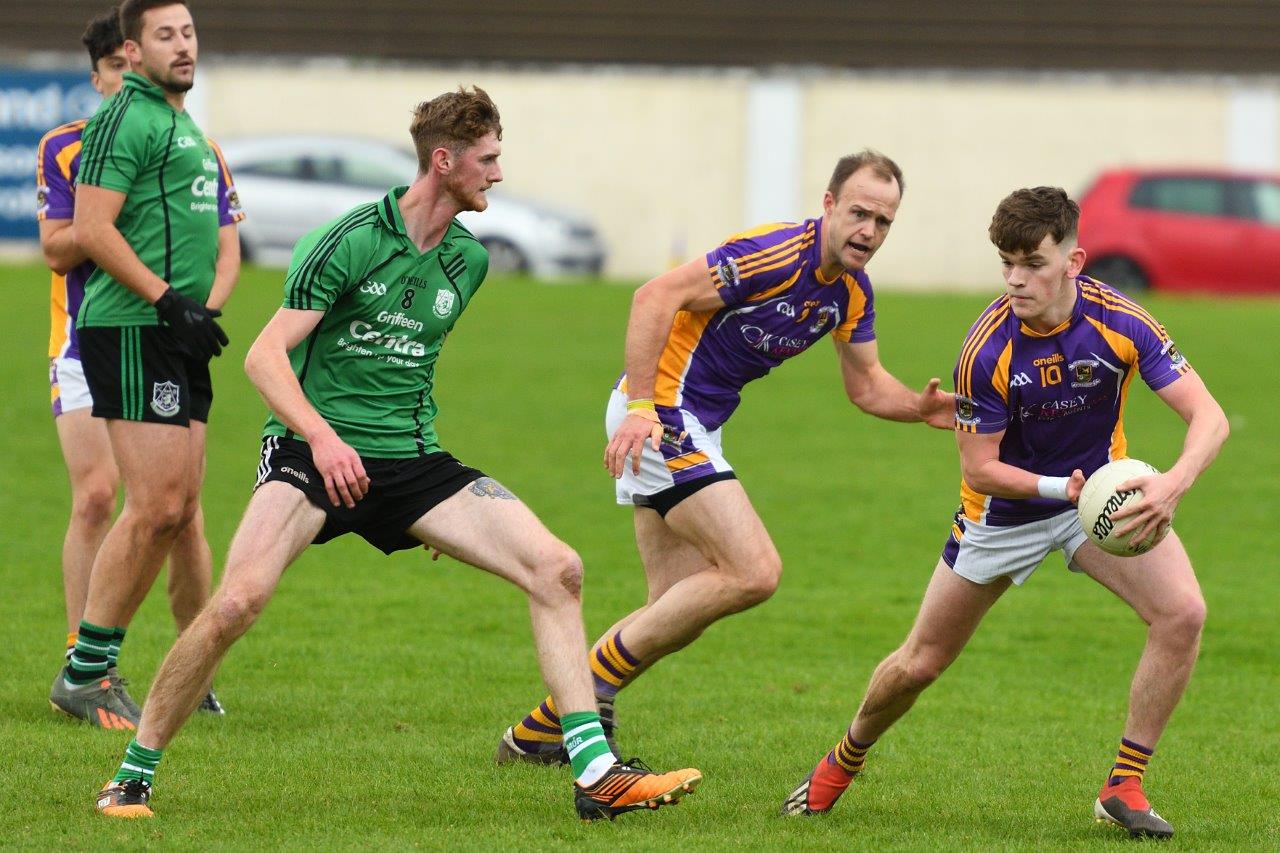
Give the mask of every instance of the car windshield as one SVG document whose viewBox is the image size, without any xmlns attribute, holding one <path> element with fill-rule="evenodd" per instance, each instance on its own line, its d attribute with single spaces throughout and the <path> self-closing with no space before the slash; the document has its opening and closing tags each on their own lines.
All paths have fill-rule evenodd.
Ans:
<svg viewBox="0 0 1280 853">
<path fill-rule="evenodd" d="M 1264 223 L 1275 226 L 1280 226 L 1280 184 L 1263 181 L 1253 183 L 1253 205 L 1257 218 Z"/>
<path fill-rule="evenodd" d="M 1196 177 L 1162 177 L 1145 180 L 1136 187 L 1132 196 L 1133 206 L 1172 212 L 1216 216 L 1226 215 L 1227 209 L 1226 182 L 1217 179 Z"/>
</svg>

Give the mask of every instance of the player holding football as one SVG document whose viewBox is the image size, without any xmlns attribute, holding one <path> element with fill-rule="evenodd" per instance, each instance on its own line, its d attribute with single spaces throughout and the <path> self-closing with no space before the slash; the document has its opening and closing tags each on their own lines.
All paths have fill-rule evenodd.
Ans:
<svg viewBox="0 0 1280 853">
<path fill-rule="evenodd" d="M 902 173 L 894 162 L 878 152 L 864 151 L 838 161 L 823 198 L 823 216 L 797 223 L 767 225 L 735 236 L 706 254 L 648 282 L 635 293 L 626 337 L 626 371 L 613 390 L 605 417 L 609 439 L 603 463 L 615 478 L 617 503 L 633 507 L 636 540 L 649 588 L 648 603 L 619 620 L 597 642 L 590 655 L 598 705 L 609 733 L 615 724 L 614 703 L 616 693 L 661 658 L 688 645 L 716 620 L 768 600 L 777 586 L 782 569 L 778 552 L 721 450 L 721 427 L 736 409 L 742 387 L 829 335 L 834 341 L 848 399 L 864 412 L 887 419 L 951 429 L 953 403 L 934 378 L 917 394 L 881 366 L 875 338 L 873 292 L 864 268 L 889 234 L 903 191 Z M 518 724 L 507 729 L 498 746 L 497 761 L 561 762 L 562 711 L 550 697 Z"/>
<path fill-rule="evenodd" d="M 81 644 L 81 629 L 94 559 L 111 523 L 120 476 L 111 441 L 131 441 L 131 424 L 110 427 L 104 417 L 120 417 L 108 408 L 91 417 L 90 408 L 94 403 L 81 361 L 81 337 L 76 327 L 85 296 L 86 284 L 97 270 L 87 251 L 73 240 L 77 184 L 81 177 L 86 121 L 80 119 L 50 131 L 40 142 L 37 164 L 39 234 L 46 259 L 53 271 L 52 316 L 49 357 L 53 413 L 72 488 L 72 515 L 63 546 L 63 572 L 68 628 L 68 666 L 56 676 L 49 697 L 54 708 L 100 727 L 134 729 L 141 713 L 117 672 L 116 661 L 125 630 L 151 583 L 149 578 L 124 600 L 104 611 L 97 603 Z M 169 581 L 170 606 L 180 632 L 209 598 L 212 564 L 198 503 L 191 508 L 190 520 L 173 535 Z M 212 265 L 201 274 L 214 280 L 206 305 L 216 310 L 227 300 L 238 276 L 239 248 L 236 223 L 242 218 L 226 164 L 216 146 L 209 140 L 210 159 L 216 160 L 217 176 L 208 185 L 216 196 L 216 270 Z M 82 39 L 90 54 L 94 89 L 109 98 L 121 90 L 129 64 L 116 8 L 91 21 Z M 146 240 L 148 227 L 159 251 L 166 240 L 157 213 L 148 226 L 140 222 L 129 229 L 129 240 Z M 140 73 L 160 76 L 152 39 L 144 39 L 146 54 L 139 66 Z M 100 303 L 103 289 L 120 287 L 100 272 L 94 284 Z M 219 715 L 223 710 L 211 691 L 201 707 Z M 155 311 L 130 316 L 128 323 L 155 323 Z M 138 465 L 125 472 L 138 487 Z"/>
<path fill-rule="evenodd" d="M 353 531 L 386 553 L 428 543 L 437 550 L 514 582 L 527 593 L 541 673 L 566 715 L 563 741 L 574 768 L 576 809 L 587 820 L 676 801 L 702 779 L 696 769 L 660 774 L 619 763 L 605 740 L 592 695 L 580 601 L 582 566 L 578 554 L 553 536 L 527 507 L 500 484 L 441 450 L 433 425 L 437 409 L 432 397 L 436 360 L 445 339 L 485 278 L 489 258 L 483 246 L 453 217 L 462 210 L 484 211 L 487 190 L 500 179 L 500 114 L 485 92 L 477 88 L 442 95 L 417 107 L 411 129 L 420 168 L 414 183 L 357 208 L 299 242 L 286 280 L 284 303 L 253 344 L 245 368 L 272 411 L 265 430 L 257 487 L 232 543 L 221 583 L 212 600 L 168 653 L 147 699 L 141 724 L 116 777 L 98 794 L 98 811 L 118 817 L 149 816 L 150 781 L 161 753 L 190 714 L 229 646 L 249 629 L 271 597 L 284 570 L 310 545 Z"/>
<path fill-rule="evenodd" d="M 1061 550 L 1070 569 L 1085 573 L 1124 600 L 1149 626 L 1147 641 L 1131 685 L 1129 710 L 1117 756 L 1095 803 L 1095 817 L 1122 826 L 1135 836 L 1170 837 L 1174 829 L 1149 806 L 1141 782 L 1156 745 L 1191 676 L 1206 610 L 1193 569 L 1177 534 L 1168 529 L 1179 500 L 1216 456 L 1229 431 L 1223 411 L 1155 318 L 1128 297 L 1081 274 L 1086 252 L 1076 244 L 1079 207 L 1059 188 L 1040 187 L 1015 191 L 999 204 L 988 231 L 1002 262 L 1007 291 L 984 311 L 968 333 L 955 370 L 955 429 L 962 465 L 961 505 L 906 642 L 877 667 L 851 728 L 783 804 L 784 814 L 807 815 L 829 811 L 863 765 L 869 749 L 958 656 L 988 610 L 1012 584 L 1022 585 L 1050 551 Z M 1165 535 L 1158 545 L 1137 557 L 1117 557 L 1104 552 L 1085 536 L 1074 508 L 1087 474 L 1127 454 L 1122 411 L 1135 373 L 1188 424 L 1182 453 L 1169 471 L 1128 480 L 1119 489 L 1141 488 L 1143 499 L 1111 516 L 1122 523 L 1116 533 L 1138 543 Z"/>
</svg>

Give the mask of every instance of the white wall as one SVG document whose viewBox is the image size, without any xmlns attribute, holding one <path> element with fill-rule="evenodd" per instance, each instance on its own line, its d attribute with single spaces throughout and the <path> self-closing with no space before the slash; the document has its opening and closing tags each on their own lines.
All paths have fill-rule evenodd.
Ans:
<svg viewBox="0 0 1280 853">
<path fill-rule="evenodd" d="M 503 111 L 505 190 L 590 213 L 601 227 L 610 250 L 609 275 L 642 280 L 760 221 L 816 214 L 832 166 L 838 157 L 867 146 L 879 148 L 903 166 L 908 189 L 890 240 L 870 268 L 874 281 L 891 286 L 990 287 L 998 272 L 985 233 L 992 209 L 1007 192 L 1023 185 L 1058 184 L 1078 194 L 1105 165 L 1141 163 L 1273 166 L 1280 158 L 1276 116 L 1280 109 L 1280 88 L 1272 81 L 1242 83 L 1223 78 L 1053 77 L 837 74 L 589 69 L 527 70 L 349 67 L 331 64 L 267 67 L 223 63 L 201 70 L 209 132 L 224 138 L 268 132 L 333 132 L 365 134 L 405 143 L 412 105 L 462 83 L 483 85 Z M 779 210 L 762 215 L 770 202 Z"/>
</svg>

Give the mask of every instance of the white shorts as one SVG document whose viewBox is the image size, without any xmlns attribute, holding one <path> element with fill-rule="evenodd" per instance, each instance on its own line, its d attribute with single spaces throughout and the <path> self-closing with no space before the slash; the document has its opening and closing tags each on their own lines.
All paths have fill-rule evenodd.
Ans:
<svg viewBox="0 0 1280 853">
<path fill-rule="evenodd" d="M 670 496 L 678 500 L 715 481 L 733 478 L 733 470 L 721 453 L 721 430 L 706 431 L 696 417 L 686 410 L 658 406 L 658 413 L 665 429 L 660 450 L 655 452 L 647 441 L 643 447 L 639 474 L 634 474 L 630 462 L 625 465 L 622 476 L 616 481 L 616 500 L 619 505 L 649 506 L 664 514 L 674 503 L 664 499 L 650 500 L 653 496 L 679 489 L 679 496 L 673 491 Z M 611 394 L 606 413 L 606 436 L 610 438 L 626 417 L 627 395 L 614 388 Z"/>
<path fill-rule="evenodd" d="M 957 514 L 950 538 L 944 548 L 943 559 L 958 575 L 979 584 L 988 584 L 1006 575 L 1017 585 L 1023 584 L 1051 551 L 1061 550 L 1070 571 L 1084 571 L 1074 560 L 1074 553 L 1088 539 L 1079 522 L 1078 512 L 1074 508 L 1049 518 L 1012 526 L 994 526 L 973 521 Z"/>
<path fill-rule="evenodd" d="M 55 418 L 68 411 L 91 407 L 93 403 L 80 359 L 59 356 L 50 359 L 50 384 L 52 412 Z"/>
</svg>

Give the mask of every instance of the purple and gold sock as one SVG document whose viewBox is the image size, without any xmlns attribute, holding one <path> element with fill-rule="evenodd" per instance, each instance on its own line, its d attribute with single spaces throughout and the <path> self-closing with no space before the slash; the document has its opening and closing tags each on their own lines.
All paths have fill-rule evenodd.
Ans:
<svg viewBox="0 0 1280 853">
<path fill-rule="evenodd" d="M 562 736 L 561 721 L 552 698 L 548 697 L 513 728 L 513 738 L 517 746 L 525 752 L 542 753 L 560 749 L 562 745 Z"/>
<path fill-rule="evenodd" d="M 621 640 L 621 630 L 607 637 L 590 653 L 589 657 L 594 683 L 595 694 L 598 699 L 613 700 L 618 692 L 631 680 L 640 664 L 639 660 L 626 649 Z"/>
<path fill-rule="evenodd" d="M 1108 785 L 1115 785 L 1130 777 L 1135 777 L 1141 782 L 1149 761 L 1154 751 L 1135 742 L 1122 738 L 1118 751 L 1116 761 L 1111 770 Z"/>
<path fill-rule="evenodd" d="M 854 740 L 851 728 L 839 743 L 828 755 L 828 761 L 852 775 L 862 771 L 865 764 L 866 756 L 874 741 L 865 744 Z"/>
</svg>

